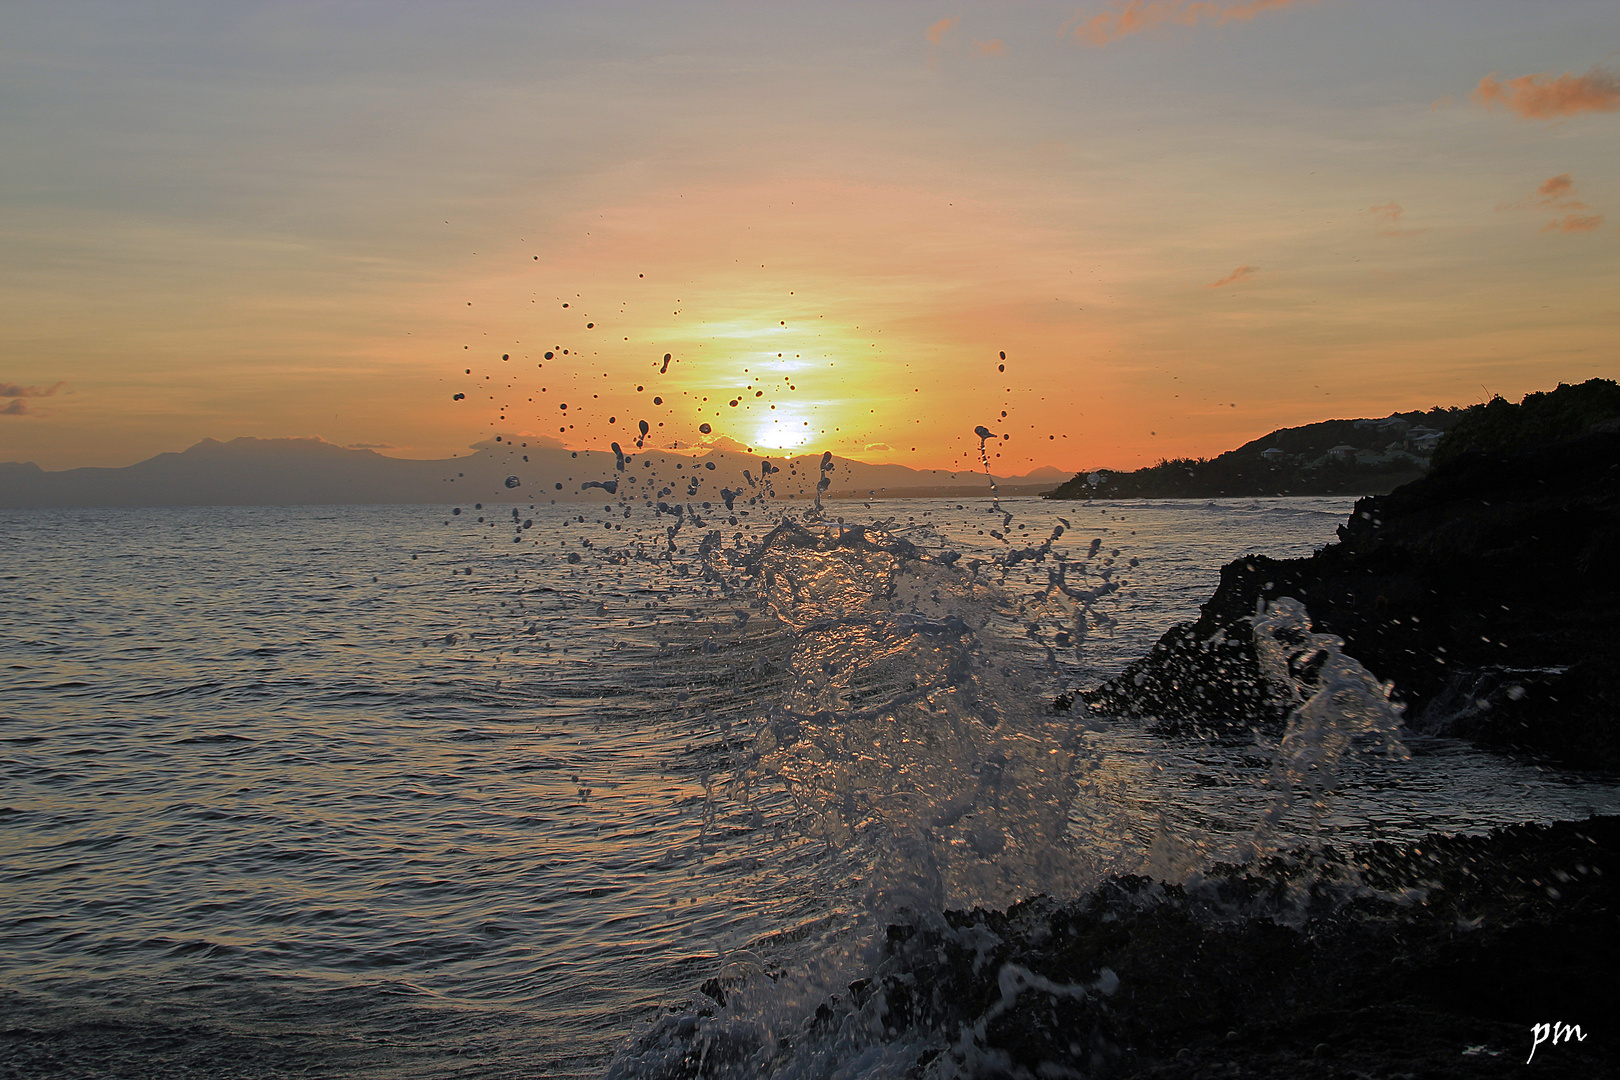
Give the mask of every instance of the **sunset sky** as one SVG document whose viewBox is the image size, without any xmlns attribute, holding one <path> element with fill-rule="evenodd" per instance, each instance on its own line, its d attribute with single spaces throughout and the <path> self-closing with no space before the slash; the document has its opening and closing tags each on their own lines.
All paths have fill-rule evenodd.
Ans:
<svg viewBox="0 0 1620 1080">
<path fill-rule="evenodd" d="M 1280 426 L 1508 396 L 1620 372 L 1620 5 L 1611 0 L 1227 0 L 1082 3 L 7 3 L 0 16 L 0 457 L 55 468 L 125 464 L 207 438 L 311 436 L 410 457 L 445 457 L 499 433 L 549 434 L 576 448 L 601 447 L 648 419 L 662 443 L 718 440 L 944 468 L 976 458 L 975 424 L 1006 434 L 1004 474 L 1042 465 L 1132 467 L 1179 455 L 1212 455 Z"/>
</svg>

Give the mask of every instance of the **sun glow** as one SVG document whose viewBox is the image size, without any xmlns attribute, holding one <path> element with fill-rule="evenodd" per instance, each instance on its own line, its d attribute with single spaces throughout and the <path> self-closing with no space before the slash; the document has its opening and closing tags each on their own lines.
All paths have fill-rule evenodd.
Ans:
<svg viewBox="0 0 1620 1080">
<path fill-rule="evenodd" d="M 754 430 L 754 443 L 758 446 L 773 449 L 795 449 L 805 446 L 812 440 L 813 431 L 804 417 L 793 412 L 782 411 L 777 415 L 759 421 Z"/>
</svg>

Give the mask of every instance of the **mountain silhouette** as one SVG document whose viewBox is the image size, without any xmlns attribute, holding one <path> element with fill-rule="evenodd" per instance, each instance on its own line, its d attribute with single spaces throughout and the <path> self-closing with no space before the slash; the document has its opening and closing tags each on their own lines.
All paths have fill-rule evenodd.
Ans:
<svg viewBox="0 0 1620 1080">
<path fill-rule="evenodd" d="M 342 447 L 317 438 L 204 440 L 184 451 L 165 453 L 127 467 L 47 471 L 32 463 L 0 463 L 0 508 L 278 505 L 447 504 L 481 501 L 564 502 L 595 501 L 605 497 L 602 488 L 582 485 L 621 481 L 640 497 L 719 500 L 723 487 L 738 491 L 762 480 L 762 461 L 770 461 L 769 481 L 781 499 L 812 499 L 820 476 L 820 454 L 791 459 L 717 448 L 693 457 L 693 451 L 627 448 L 624 471 L 611 451 L 572 451 L 541 439 L 515 437 L 514 441 L 486 441 L 467 456 L 433 460 L 394 459 L 369 450 Z M 962 497 L 990 495 L 990 480 L 980 471 L 915 470 L 901 465 L 877 465 L 833 457 L 827 498 L 936 496 Z M 999 494 L 1035 494 L 1049 489 L 1069 474 L 1045 466 L 1021 477 L 998 478 Z"/>
</svg>

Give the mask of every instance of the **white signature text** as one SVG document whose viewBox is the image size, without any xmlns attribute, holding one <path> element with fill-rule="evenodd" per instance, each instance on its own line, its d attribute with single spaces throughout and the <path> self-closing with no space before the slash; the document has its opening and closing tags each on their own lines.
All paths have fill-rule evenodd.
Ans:
<svg viewBox="0 0 1620 1080">
<path fill-rule="evenodd" d="M 1578 1024 L 1572 1025 L 1559 1022 L 1534 1024 L 1532 1030 L 1532 1047 L 1526 1063 L 1529 1064 L 1538 1048 L 1544 1041 L 1556 1046 L 1559 1042 L 1584 1041 L 1587 1037 Z"/>
</svg>

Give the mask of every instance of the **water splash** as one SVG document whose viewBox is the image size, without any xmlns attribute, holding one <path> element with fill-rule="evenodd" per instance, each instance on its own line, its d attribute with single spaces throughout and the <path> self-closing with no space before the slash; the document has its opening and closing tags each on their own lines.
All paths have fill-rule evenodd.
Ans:
<svg viewBox="0 0 1620 1080">
<path fill-rule="evenodd" d="M 993 505 L 997 512 L 1001 510 L 997 494 L 998 488 L 995 478 L 991 473 L 986 441 L 996 438 L 995 434 L 986 426 L 981 424 L 975 427 L 974 432 L 979 441 L 978 448 L 980 460 L 986 476 L 989 481 Z"/>
<path fill-rule="evenodd" d="M 1101 822 L 1075 807 L 1092 761 L 1076 718 L 1051 711 L 1031 685 L 1045 669 L 1008 631 L 1025 628 L 1024 602 L 982 570 L 1047 561 L 1064 532 L 963 568 L 956 553 L 924 541 L 926 532 L 784 519 L 755 548 L 731 556 L 753 602 L 789 633 L 790 650 L 778 695 L 754 718 L 727 780 L 712 785 L 704 816 L 710 823 L 746 812 L 820 862 L 825 895 L 848 897 L 848 914 L 784 969 L 771 968 L 768 947 L 729 955 L 703 990 L 710 999 L 656 1024 L 622 1052 L 608 1076 L 898 1076 L 924 1059 L 938 1032 L 909 1037 L 882 1030 L 883 1001 L 860 990 L 885 963 L 884 927 L 897 920 L 955 934 L 943 919 L 946 909 L 1002 905 L 1039 892 L 1072 896 L 1121 866 L 1099 856 L 1124 846 L 1074 825 L 1077 818 Z M 1025 988 L 1020 972 L 1008 970 L 1007 1004 Z M 857 1016 L 832 1023 L 828 1002 Z M 1051 588 L 1051 600 L 1068 600 L 1062 589 Z"/>
<path fill-rule="evenodd" d="M 848 858 L 868 885 L 870 910 L 883 916 L 903 907 L 936 910 L 947 904 L 1002 903 L 1041 888 L 1061 888 L 1078 880 L 1066 822 L 1076 790 L 1072 775 L 1077 744 L 1068 718 L 1045 714 L 1022 672 L 984 636 L 994 611 L 1015 609 L 1012 597 L 902 537 L 860 526 L 812 530 L 786 522 L 773 531 L 750 562 L 764 608 L 793 632 L 794 649 L 785 692 L 760 720 L 753 773 L 783 786 L 790 802 L 794 828 Z"/>
<path fill-rule="evenodd" d="M 1270 691 L 1289 707 L 1285 729 L 1274 749 L 1275 763 L 1269 783 L 1275 791 L 1275 800 L 1263 819 L 1258 843 L 1271 834 L 1302 801 L 1308 804 L 1310 830 L 1316 834 L 1329 811 L 1331 796 L 1339 785 L 1339 768 L 1358 740 L 1375 740 L 1388 758 L 1404 760 L 1411 755 L 1399 737 L 1404 707 L 1390 699 L 1394 684 L 1380 681 L 1344 649 L 1344 641 L 1335 635 L 1313 632 L 1308 611 L 1301 601 L 1284 595 L 1259 608 L 1252 621 L 1257 658 Z"/>
<path fill-rule="evenodd" d="M 819 476 L 815 486 L 814 502 L 812 507 L 805 512 L 804 519 L 811 521 L 821 521 L 824 516 L 822 501 L 823 494 L 828 490 L 831 485 L 830 474 L 834 468 L 831 451 L 825 451 L 822 455 L 818 467 Z"/>
</svg>

